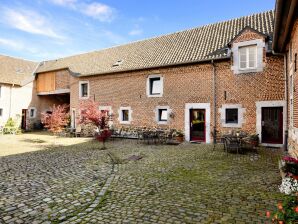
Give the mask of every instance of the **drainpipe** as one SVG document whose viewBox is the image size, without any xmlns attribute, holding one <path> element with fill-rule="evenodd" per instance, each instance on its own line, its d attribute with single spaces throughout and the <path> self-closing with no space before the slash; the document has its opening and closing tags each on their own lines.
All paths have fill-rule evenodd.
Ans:
<svg viewBox="0 0 298 224">
<path fill-rule="evenodd" d="M 213 98 L 214 102 L 213 103 L 214 119 L 214 123 L 213 127 L 214 125 L 213 132 L 213 143 L 216 144 L 217 133 L 216 126 L 217 111 L 216 110 L 217 103 L 216 92 L 216 70 L 214 61 L 212 60 L 211 62 L 213 70 Z"/>
<path fill-rule="evenodd" d="M 284 113 L 286 114 L 285 125 L 286 129 L 285 127 L 284 145 L 284 150 L 287 151 L 288 151 L 288 125 L 289 127 L 288 120 L 289 122 L 288 115 L 288 83 L 287 68 L 288 70 L 287 63 L 288 63 L 287 54 L 285 53 L 276 53 L 273 51 L 272 50 L 272 54 L 278 56 L 283 56 L 284 58 L 284 69 L 285 87 L 285 100 L 286 102 L 285 111 Z"/>
</svg>

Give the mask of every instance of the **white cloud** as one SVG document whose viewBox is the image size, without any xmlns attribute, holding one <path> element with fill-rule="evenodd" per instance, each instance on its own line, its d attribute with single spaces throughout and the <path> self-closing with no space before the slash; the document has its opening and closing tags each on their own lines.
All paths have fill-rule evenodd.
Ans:
<svg viewBox="0 0 298 224">
<path fill-rule="evenodd" d="M 10 27 L 30 33 L 35 34 L 46 36 L 53 38 L 62 39 L 64 38 L 55 31 L 52 26 L 46 19 L 46 18 L 39 14 L 33 11 L 27 10 L 16 10 L 7 8 L 3 8 L 5 9 L 2 9 L 2 18 L 3 22 L 10 26 Z"/>
<path fill-rule="evenodd" d="M 134 36 L 141 35 L 143 32 L 143 30 L 139 28 L 138 28 L 131 30 L 129 33 L 129 35 Z"/>
<path fill-rule="evenodd" d="M 17 50 L 21 50 L 25 47 L 24 46 L 22 43 L 8 39 L 0 38 L 0 46 L 3 46 L 7 48 L 11 48 Z"/>
<path fill-rule="evenodd" d="M 114 16 L 113 9 L 110 7 L 104 4 L 103 4 L 95 2 L 94 3 L 88 4 L 83 4 L 81 9 L 80 11 L 84 14 L 91 17 L 99 20 L 103 22 L 112 20 Z"/>
<path fill-rule="evenodd" d="M 70 6 L 74 5 L 77 1 L 78 0 L 49 0 L 53 3 L 59 5 L 66 6 Z"/>
<path fill-rule="evenodd" d="M 48 0 L 54 4 L 69 8 L 73 10 L 81 13 L 92 18 L 97 19 L 102 22 L 109 22 L 113 20 L 115 15 L 115 10 L 111 7 L 105 4 L 97 2 L 93 2 L 89 3 L 80 2 L 77 0 Z"/>
</svg>

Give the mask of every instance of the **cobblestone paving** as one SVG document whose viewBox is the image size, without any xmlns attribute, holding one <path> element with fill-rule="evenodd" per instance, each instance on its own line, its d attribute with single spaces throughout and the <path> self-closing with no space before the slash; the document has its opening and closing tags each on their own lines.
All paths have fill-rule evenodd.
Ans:
<svg viewBox="0 0 298 224">
<path fill-rule="evenodd" d="M 83 143 L 72 148 L 66 147 L 56 149 L 0 158 L 0 222 L 7 223 L 266 223 L 265 212 L 274 208 L 277 202 L 282 196 L 278 191 L 280 180 L 277 165 L 277 161 L 281 154 L 278 150 L 270 149 L 260 149 L 256 152 L 249 152 L 242 155 L 231 154 L 226 155 L 220 146 L 214 151 L 211 145 L 184 144 L 177 146 L 150 146 L 124 140 L 109 143 L 107 151 L 100 151 L 95 143 Z M 125 160 L 133 155 L 141 155 L 143 159 L 136 161 Z M 120 164 L 112 165 L 108 156 L 108 152 L 112 153 L 113 161 Z"/>
</svg>

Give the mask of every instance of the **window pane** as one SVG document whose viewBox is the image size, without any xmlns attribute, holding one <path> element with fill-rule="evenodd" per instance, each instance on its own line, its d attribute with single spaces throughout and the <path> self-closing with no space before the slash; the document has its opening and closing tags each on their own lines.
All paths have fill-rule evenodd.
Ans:
<svg viewBox="0 0 298 224">
<path fill-rule="evenodd" d="M 88 95 L 88 84 L 86 83 L 82 84 L 81 85 L 81 92 L 82 90 L 81 96 L 83 97 L 87 97 Z"/>
<path fill-rule="evenodd" d="M 4 115 L 3 114 L 3 109 L 1 107 L 0 112 L 0 116 Z"/>
<path fill-rule="evenodd" d="M 151 79 L 150 80 L 150 87 L 151 91 L 149 92 L 153 95 L 156 94 L 160 94 L 161 92 L 161 82 L 160 78 L 153 78 Z"/>
<path fill-rule="evenodd" d="M 256 46 L 252 46 L 248 48 L 249 54 L 249 67 L 252 68 L 256 67 Z"/>
<path fill-rule="evenodd" d="M 122 121 L 129 121 L 129 110 L 122 110 Z"/>
<path fill-rule="evenodd" d="M 246 47 L 241 47 L 243 48 L 239 48 L 239 56 L 240 64 L 240 68 L 246 68 L 247 66 L 246 67 L 247 59 L 247 52 L 246 54 L 247 50 Z"/>
<path fill-rule="evenodd" d="M 234 109 L 226 109 L 226 123 L 236 123 L 237 125 L 238 121 L 238 109 L 236 108 L 232 108 Z"/>
<path fill-rule="evenodd" d="M 159 121 L 167 121 L 167 109 L 159 109 Z"/>
</svg>

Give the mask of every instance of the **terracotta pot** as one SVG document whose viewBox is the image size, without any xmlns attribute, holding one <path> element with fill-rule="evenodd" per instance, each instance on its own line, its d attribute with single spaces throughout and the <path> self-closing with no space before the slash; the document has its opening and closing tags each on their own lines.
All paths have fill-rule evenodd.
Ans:
<svg viewBox="0 0 298 224">
<path fill-rule="evenodd" d="M 184 137 L 182 136 L 176 136 L 176 140 L 181 143 L 184 141 Z"/>
</svg>

